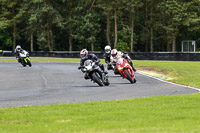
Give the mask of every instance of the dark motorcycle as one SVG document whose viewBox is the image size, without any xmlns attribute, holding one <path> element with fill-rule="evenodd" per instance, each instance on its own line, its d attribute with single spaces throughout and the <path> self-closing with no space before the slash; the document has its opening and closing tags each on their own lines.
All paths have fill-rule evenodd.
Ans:
<svg viewBox="0 0 200 133">
<path fill-rule="evenodd" d="M 87 60 L 84 62 L 84 66 L 81 66 L 77 69 L 82 69 L 82 71 L 86 73 L 87 78 L 91 79 L 93 81 L 99 85 L 100 86 L 108 86 L 110 84 L 108 79 L 108 75 L 103 72 L 102 69 L 91 60 Z"/>
</svg>

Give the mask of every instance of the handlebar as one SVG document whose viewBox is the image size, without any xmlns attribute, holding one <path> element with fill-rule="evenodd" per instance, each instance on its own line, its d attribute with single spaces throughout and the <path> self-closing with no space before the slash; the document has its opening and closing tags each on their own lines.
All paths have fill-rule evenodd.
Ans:
<svg viewBox="0 0 200 133">
<path fill-rule="evenodd" d="M 85 67 L 85 66 L 79 66 L 78 69 L 86 68 Z"/>
</svg>

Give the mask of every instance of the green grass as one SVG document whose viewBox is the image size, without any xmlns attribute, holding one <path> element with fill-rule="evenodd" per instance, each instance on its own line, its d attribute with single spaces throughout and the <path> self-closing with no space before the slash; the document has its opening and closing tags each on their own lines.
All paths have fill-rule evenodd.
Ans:
<svg viewBox="0 0 200 133">
<path fill-rule="evenodd" d="M 94 133 L 102 133 L 106 132 L 111 133 L 130 133 L 134 132 L 145 133 L 158 133 L 162 132 L 166 133 L 171 132 L 192 132 L 196 133 L 200 132 L 200 107 L 199 103 L 200 99 L 200 94 L 194 95 L 171 96 L 161 97 L 155 97 L 145 98 L 126 100 L 115 101 L 97 102 L 83 103 L 65 104 L 57 105 L 35 106 L 27 106 L 14 108 L 10 108 L 0 109 L 0 132 L 5 133 L 13 132 L 16 133 L 59 133 L 78 132 L 83 133 L 87 132 Z"/>
<path fill-rule="evenodd" d="M 0 109 L 0 132 L 3 133 L 59 133 L 106 133 L 162 133 L 200 133 L 200 94 L 193 94 L 191 95 L 163 96 L 159 97 L 151 97 L 123 100 L 99 102 L 79 103 L 39 106 L 27 106 L 11 108 L 4 108 Z M 133 61 L 136 67 L 152 67 L 158 71 L 166 72 L 168 76 L 173 77 L 172 81 L 177 83 L 189 85 L 195 87 L 200 88 L 199 80 L 200 74 L 200 62 L 177 62 L 155 61 Z"/>
<path fill-rule="evenodd" d="M 148 66 L 149 67 L 153 67 L 155 70 L 163 72 L 167 72 L 167 74 L 169 77 L 173 77 L 172 82 L 181 84 L 186 85 L 188 85 L 192 87 L 200 88 L 200 79 L 199 81 L 200 73 L 200 62 L 178 62 L 160 61 L 133 61 L 135 66 L 138 67 L 144 67 Z"/>
</svg>

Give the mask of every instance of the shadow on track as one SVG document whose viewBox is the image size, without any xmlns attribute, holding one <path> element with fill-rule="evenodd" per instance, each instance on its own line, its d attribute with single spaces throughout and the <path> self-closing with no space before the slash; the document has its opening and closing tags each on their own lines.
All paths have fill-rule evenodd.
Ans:
<svg viewBox="0 0 200 133">
<path fill-rule="evenodd" d="M 99 85 L 94 86 L 96 85 L 92 86 L 94 85 L 88 86 L 90 85 L 86 86 L 80 86 L 82 85 L 78 86 L 69 86 L 72 87 L 77 87 L 88 88 L 92 88 L 97 87 L 101 88 L 103 86 L 97 86 Z"/>
<path fill-rule="evenodd" d="M 128 82 L 126 83 L 122 82 L 124 83 L 111 83 L 114 84 L 128 84 L 132 85 L 132 84 Z"/>
<path fill-rule="evenodd" d="M 118 78 L 122 76 L 119 75 L 114 75 L 110 76 L 108 75 L 109 78 Z"/>
</svg>

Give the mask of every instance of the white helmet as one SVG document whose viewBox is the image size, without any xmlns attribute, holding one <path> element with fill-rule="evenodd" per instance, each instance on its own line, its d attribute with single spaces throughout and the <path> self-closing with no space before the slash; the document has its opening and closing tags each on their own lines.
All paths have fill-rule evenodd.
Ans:
<svg viewBox="0 0 200 133">
<path fill-rule="evenodd" d="M 22 46 L 18 45 L 17 44 L 16 49 L 21 49 L 21 47 Z"/>
<path fill-rule="evenodd" d="M 20 52 L 19 51 L 21 50 L 21 46 L 19 45 L 16 46 L 16 51 Z"/>
<path fill-rule="evenodd" d="M 113 58 L 116 58 L 117 56 L 117 51 L 118 53 L 117 49 L 112 49 L 111 54 Z"/>
<path fill-rule="evenodd" d="M 105 53 L 110 54 L 111 50 L 111 48 L 108 44 L 105 48 Z"/>
</svg>

